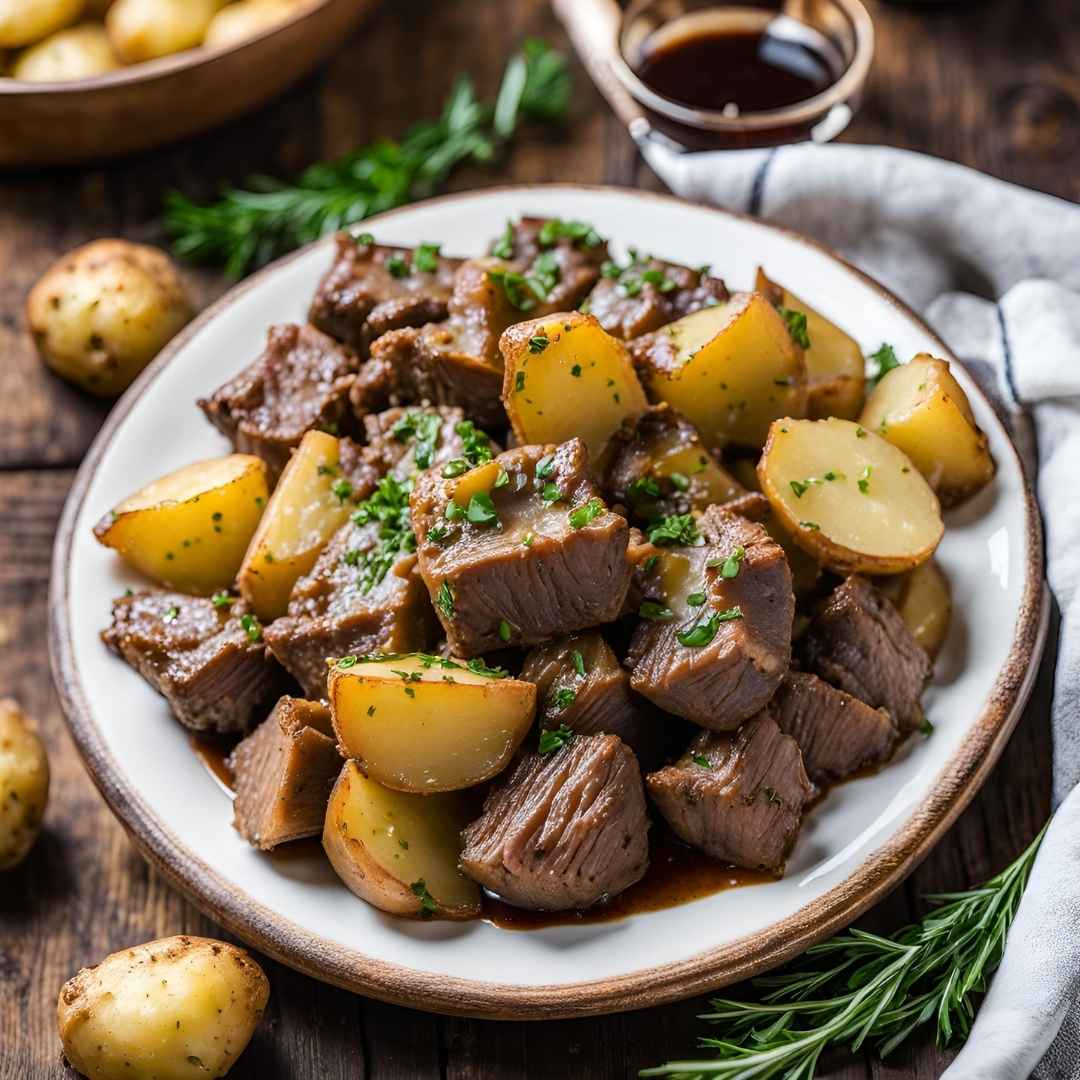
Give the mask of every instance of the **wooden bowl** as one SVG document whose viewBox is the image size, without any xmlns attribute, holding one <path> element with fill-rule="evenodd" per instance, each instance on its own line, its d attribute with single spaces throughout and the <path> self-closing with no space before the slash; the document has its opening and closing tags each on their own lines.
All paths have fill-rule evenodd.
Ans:
<svg viewBox="0 0 1080 1080">
<path fill-rule="evenodd" d="M 202 132 L 258 106 L 304 76 L 335 50 L 374 8 L 379 0 L 323 0 L 286 21 L 235 45 L 213 49 L 198 48 L 127 67 L 95 78 L 53 83 L 39 83 L 0 78 L 0 168 L 71 164 L 115 157 L 160 146 Z"/>
</svg>

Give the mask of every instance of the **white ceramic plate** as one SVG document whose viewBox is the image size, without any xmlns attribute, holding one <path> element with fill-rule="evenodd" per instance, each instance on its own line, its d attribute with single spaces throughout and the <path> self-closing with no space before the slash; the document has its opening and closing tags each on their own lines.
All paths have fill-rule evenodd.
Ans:
<svg viewBox="0 0 1080 1080">
<path fill-rule="evenodd" d="M 129 493 L 161 473 L 228 448 L 193 404 L 257 355 L 270 323 L 304 319 L 307 304 L 332 255 L 326 239 L 261 272 L 207 311 L 155 361 L 117 407 L 85 460 L 68 502 L 56 546 L 52 603 L 53 668 L 75 739 L 99 788 L 145 854 L 200 907 L 251 945 L 317 977 L 382 998 L 443 1012 L 520 1017 L 571 1015 L 638 1007 L 699 993 L 773 965 L 853 920 L 910 872 L 970 799 L 1002 747 L 1031 686 L 1044 631 L 1040 523 L 1015 452 L 991 407 L 965 372 L 958 372 L 999 466 L 994 483 L 950 519 L 938 557 L 954 588 L 955 623 L 924 702 L 936 728 L 931 738 L 913 738 L 883 773 L 840 786 L 807 816 L 783 880 L 726 891 L 681 906 L 610 922 L 514 932 L 482 922 L 424 924 L 384 916 L 349 893 L 321 858 L 271 857 L 253 850 L 232 830 L 230 801 L 201 764 L 161 698 L 98 641 L 114 596 L 138 581 L 90 535 L 95 519 Z M 476 255 L 509 217 L 535 213 L 587 220 L 609 237 L 620 256 L 630 244 L 692 266 L 708 262 L 733 287 L 750 287 L 757 264 L 853 333 L 867 352 L 889 340 L 902 358 L 922 351 L 950 355 L 924 324 L 875 283 L 818 245 L 758 221 L 658 196 L 617 189 L 540 186 L 498 189 L 442 198 L 384 215 L 364 225 L 384 243 L 440 242 L 449 254 Z"/>
</svg>

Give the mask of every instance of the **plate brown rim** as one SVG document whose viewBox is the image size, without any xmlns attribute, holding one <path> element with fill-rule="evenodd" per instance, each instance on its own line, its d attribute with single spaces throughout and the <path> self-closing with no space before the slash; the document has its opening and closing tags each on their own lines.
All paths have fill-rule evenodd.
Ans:
<svg viewBox="0 0 1080 1080">
<path fill-rule="evenodd" d="M 70 732 L 95 785 L 144 857 L 200 910 L 253 948 L 314 978 L 388 1002 L 445 1014 L 495 1019 L 556 1019 L 651 1007 L 708 992 L 772 968 L 846 926 L 892 890 L 921 862 L 974 796 L 1000 754 L 1030 694 L 1046 634 L 1048 608 L 1044 580 L 1041 518 L 1022 462 L 1006 430 L 1008 443 L 1023 481 L 1027 554 L 1024 588 L 1009 654 L 965 743 L 943 765 L 926 800 L 895 835 L 864 858 L 844 881 L 776 925 L 687 959 L 605 979 L 553 985 L 530 986 L 485 982 L 423 971 L 375 959 L 311 933 L 230 885 L 156 820 L 131 784 L 120 774 L 90 714 L 74 660 L 68 615 L 68 584 L 74 528 L 92 476 L 115 431 L 153 381 L 195 334 L 267 275 L 331 239 L 327 236 L 273 263 L 230 290 L 173 339 L 118 402 L 89 449 L 68 496 L 56 534 L 49 595 L 49 647 L 53 676 Z M 781 233 L 843 265 L 932 338 L 941 355 L 958 364 L 949 349 L 917 314 L 879 283 L 821 243 L 790 229 L 747 215 L 665 195 L 614 186 L 565 184 L 506 185 L 443 196 L 371 218 L 381 224 L 418 205 L 449 203 L 496 191 L 519 192 L 524 203 L 553 192 L 570 190 L 629 195 L 645 202 L 662 201 L 744 221 Z M 976 394 L 992 408 L 976 384 Z"/>
</svg>

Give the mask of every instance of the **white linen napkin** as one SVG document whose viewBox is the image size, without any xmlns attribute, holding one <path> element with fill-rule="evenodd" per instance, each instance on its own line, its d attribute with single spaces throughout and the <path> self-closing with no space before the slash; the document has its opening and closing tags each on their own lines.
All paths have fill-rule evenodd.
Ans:
<svg viewBox="0 0 1080 1080">
<path fill-rule="evenodd" d="M 1054 822 L 1043 843 L 999 969 L 965 1047 L 944 1075 L 949 1080 L 1080 1080 L 1080 791 L 1080 521 L 1080 501 L 1074 486 L 1080 477 L 1080 206 L 995 180 L 967 168 L 905 151 L 874 147 L 804 144 L 773 149 L 680 154 L 644 137 L 640 145 L 647 162 L 677 195 L 759 215 L 805 233 L 833 247 L 922 312 L 993 397 L 1008 421 L 1036 484 L 1045 524 L 1048 579 L 1062 614 L 1052 713 Z"/>
</svg>

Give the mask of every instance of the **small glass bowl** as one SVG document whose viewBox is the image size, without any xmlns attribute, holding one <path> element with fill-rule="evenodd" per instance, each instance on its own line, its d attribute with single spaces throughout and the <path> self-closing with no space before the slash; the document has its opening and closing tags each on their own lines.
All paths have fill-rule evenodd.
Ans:
<svg viewBox="0 0 1080 1080">
<path fill-rule="evenodd" d="M 613 68 L 620 82 L 649 115 L 649 126 L 665 135 L 680 148 L 688 150 L 770 146 L 803 141 L 829 142 L 847 127 L 861 101 L 874 50 L 873 22 L 860 0 L 778 0 L 755 3 L 727 4 L 709 0 L 633 0 L 622 17 Z M 664 96 L 641 80 L 635 70 L 651 48 L 681 20 L 688 25 L 705 14 L 717 12 L 732 18 L 746 18 L 761 24 L 762 13 L 774 15 L 769 28 L 788 38 L 810 31 L 839 74 L 831 85 L 807 99 L 781 108 L 736 113 L 697 108 Z"/>
</svg>

